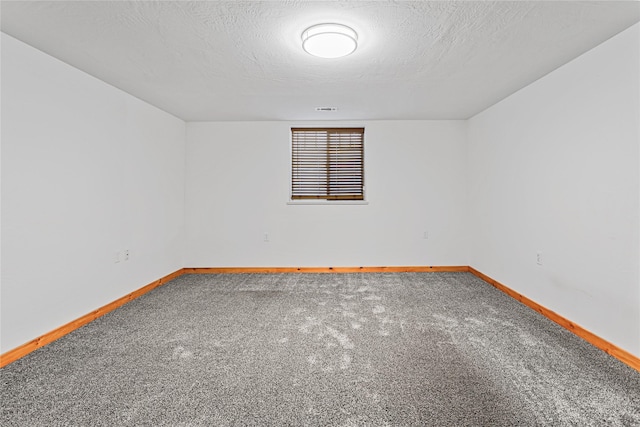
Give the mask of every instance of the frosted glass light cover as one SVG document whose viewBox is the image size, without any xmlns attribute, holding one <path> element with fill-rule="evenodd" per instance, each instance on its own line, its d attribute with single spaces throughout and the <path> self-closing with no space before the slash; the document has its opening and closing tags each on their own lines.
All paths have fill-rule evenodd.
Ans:
<svg viewBox="0 0 640 427">
<path fill-rule="evenodd" d="M 346 56 L 352 53 L 357 47 L 357 33 L 349 27 L 339 24 L 319 24 L 308 28 L 303 32 L 302 37 L 303 43 L 302 45 L 304 50 L 311 55 L 323 58 L 336 58 Z"/>
</svg>

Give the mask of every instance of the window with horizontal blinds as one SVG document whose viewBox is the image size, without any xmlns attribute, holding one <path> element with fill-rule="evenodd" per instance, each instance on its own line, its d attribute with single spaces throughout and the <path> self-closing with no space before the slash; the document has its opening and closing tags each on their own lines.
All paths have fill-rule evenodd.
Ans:
<svg viewBox="0 0 640 427">
<path fill-rule="evenodd" d="M 364 128 L 292 128 L 292 187 L 291 196 L 292 200 L 313 199 L 336 200 L 364 200 Z"/>
</svg>

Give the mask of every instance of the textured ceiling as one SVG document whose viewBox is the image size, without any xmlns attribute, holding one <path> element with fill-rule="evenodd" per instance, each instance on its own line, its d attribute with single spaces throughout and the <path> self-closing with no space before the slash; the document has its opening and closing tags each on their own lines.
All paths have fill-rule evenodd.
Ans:
<svg viewBox="0 0 640 427">
<path fill-rule="evenodd" d="M 556 1 L 440 1 L 341 1 L 337 2 L 287 1 L 63 1 L 21 2 L 1 1 L 0 6 L 2 31 L 187 121 L 240 120 L 466 119 L 560 66 L 640 20 L 640 3 L 633 1 L 568 2 Z M 349 57 L 329 60 L 312 57 L 302 50 L 300 36 L 305 27 L 322 22 L 339 22 L 353 27 L 359 34 L 359 49 Z M 315 112 L 316 106 L 336 106 L 337 112 Z"/>
</svg>

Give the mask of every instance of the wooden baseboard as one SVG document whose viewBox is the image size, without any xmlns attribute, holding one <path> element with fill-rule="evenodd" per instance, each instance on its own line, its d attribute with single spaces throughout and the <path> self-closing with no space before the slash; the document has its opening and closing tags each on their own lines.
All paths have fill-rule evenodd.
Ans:
<svg viewBox="0 0 640 427">
<path fill-rule="evenodd" d="M 361 272 L 439 272 L 468 271 L 468 266 L 453 266 L 449 267 L 433 266 L 413 266 L 411 267 L 280 267 L 246 268 L 235 267 L 231 268 L 182 268 L 116 300 L 85 315 L 32 340 L 18 347 L 8 351 L 0 355 L 0 368 L 5 366 L 50 343 L 140 296 L 184 274 L 191 273 L 201 274 L 208 273 L 289 273 L 293 272 L 310 273 L 338 273 Z"/>
<path fill-rule="evenodd" d="M 0 356 L 0 368 L 5 366 L 46 345 L 138 297 L 184 274 L 218 274 L 241 273 L 345 273 L 364 272 L 368 273 L 391 272 L 469 272 L 546 317 L 631 367 L 640 371 L 640 359 L 628 352 L 601 338 L 589 331 L 515 291 L 473 268 L 468 266 L 397 266 L 385 267 L 253 267 L 249 268 L 235 267 L 227 268 L 223 267 L 203 268 L 182 268 L 77 319 L 5 353 Z"/>
<path fill-rule="evenodd" d="M 378 266 L 376 267 L 222 267 L 200 268 L 183 268 L 185 274 L 225 274 L 248 273 L 262 273 L 266 274 L 275 273 L 354 273 L 358 272 L 369 273 L 375 273 L 420 272 L 468 272 L 468 266 Z"/>
<path fill-rule="evenodd" d="M 484 274 L 473 268 L 469 267 L 468 271 L 508 295 L 534 310 L 600 349 L 624 363 L 640 372 L 640 359 L 632 354 L 603 339 L 577 324 L 552 311 Z"/>
<path fill-rule="evenodd" d="M 184 274 L 183 269 L 180 269 L 118 299 L 83 316 L 68 323 L 49 332 L 5 353 L 0 356 L 0 368 L 1 368 L 50 343 L 96 319 L 110 312 L 132 300 Z"/>
</svg>

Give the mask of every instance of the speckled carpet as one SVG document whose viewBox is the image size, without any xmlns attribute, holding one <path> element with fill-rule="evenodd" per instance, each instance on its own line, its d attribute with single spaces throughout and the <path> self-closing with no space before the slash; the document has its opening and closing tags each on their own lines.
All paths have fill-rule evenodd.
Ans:
<svg viewBox="0 0 640 427">
<path fill-rule="evenodd" d="M 1 426 L 125 426 L 326 425 L 419 426 L 640 425 L 640 374 L 467 273 L 423 273 L 359 274 L 185 275 L 124 306 L 1 370 Z"/>
</svg>

